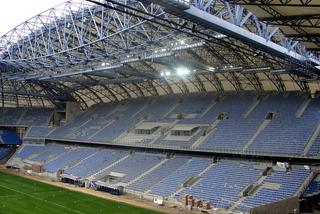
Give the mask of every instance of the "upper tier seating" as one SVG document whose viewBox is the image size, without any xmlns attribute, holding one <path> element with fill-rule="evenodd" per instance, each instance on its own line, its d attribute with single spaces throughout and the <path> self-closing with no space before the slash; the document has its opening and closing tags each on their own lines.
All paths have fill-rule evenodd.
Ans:
<svg viewBox="0 0 320 214">
<path fill-rule="evenodd" d="M 274 154 L 298 156 L 302 155 L 311 136 L 320 120 L 320 98 L 313 99 L 299 118 L 295 117 L 298 111 L 304 103 L 307 98 L 296 93 L 278 94 L 271 94 L 261 97 L 257 102 L 257 97 L 249 93 L 243 94 L 227 94 L 219 98 L 209 94 L 194 94 L 182 97 L 165 96 L 156 98 L 133 99 L 129 102 L 102 104 L 94 106 L 65 125 L 50 132 L 46 138 L 55 139 L 103 143 L 121 143 L 134 144 L 138 142 L 158 146 L 172 146 L 185 149 L 190 147 L 196 142 L 194 148 L 204 150 L 266 154 Z M 203 130 L 197 133 L 189 140 L 167 137 L 170 130 L 176 124 L 198 124 Z M 133 143 L 125 135 L 133 133 L 133 129 L 138 123 L 143 121 L 152 122 L 160 122 L 160 129 L 154 135 L 144 139 L 142 135 L 135 137 Z M 307 155 L 316 156 L 320 150 L 320 135 L 307 153 Z M 37 131 L 32 128 L 27 136 L 37 136 Z M 266 125 L 253 140 L 253 137 L 262 124 Z M 200 137 L 209 125 L 207 136 Z M 217 122 L 216 126 L 211 130 L 212 122 Z M 185 118 L 179 114 L 189 115 Z M 162 134 L 159 136 L 160 130 Z"/>
<path fill-rule="evenodd" d="M 0 124 L 4 125 L 13 126 L 43 126 L 48 125 L 48 123 L 52 115 L 54 110 L 53 109 L 43 108 L 0 108 Z"/>
<path fill-rule="evenodd" d="M 203 133 L 203 128 L 199 128 L 192 136 L 189 140 L 169 140 L 165 139 L 166 135 L 163 135 L 158 138 L 153 144 L 163 145 L 168 146 L 176 146 L 180 148 L 190 148 L 195 142 Z"/>
<path fill-rule="evenodd" d="M 93 106 L 89 109 L 83 113 L 74 118 L 74 119 L 65 125 L 61 127 L 57 128 L 52 132 L 48 135 L 48 138 L 61 139 L 66 139 L 66 136 L 71 133 L 75 131 L 82 126 L 82 125 L 96 117 L 100 116 L 95 113 L 96 111 L 99 112 L 99 109 L 106 111 L 110 110 L 112 109 L 107 107 L 109 106 L 104 106 L 107 108 L 103 108 L 104 104 L 99 104 L 101 105 L 97 105 Z"/>
<path fill-rule="evenodd" d="M 320 118 L 319 105 L 319 100 L 315 100 L 310 103 L 308 107 L 300 118 L 296 118 L 295 114 L 299 108 L 303 104 L 304 98 L 295 94 L 290 94 L 286 99 L 281 95 L 271 97 L 260 104 L 260 106 L 270 112 L 276 112 L 275 118 L 273 118 L 269 124 L 257 137 L 249 147 L 248 150 L 252 152 L 265 153 L 289 154 L 300 155 L 302 152 Z"/>
<path fill-rule="evenodd" d="M 147 119 L 146 117 L 145 121 L 150 122 L 162 122 L 167 113 L 177 104 L 177 98 L 175 97 L 166 96 L 164 97 L 159 97 L 151 104 L 144 110 L 146 116 L 147 114 Z"/>
<path fill-rule="evenodd" d="M 34 108 L 28 108 L 23 115 L 19 122 L 20 125 L 35 126 L 48 125 L 50 119 L 53 113 L 53 111 L 52 109 Z"/>
<path fill-rule="evenodd" d="M 26 138 L 44 138 L 48 136 L 50 132 L 51 132 L 56 129 L 55 128 L 55 127 L 36 126 L 31 126 L 33 127 L 30 127 L 28 131 L 27 131 L 25 136 L 23 137 Z"/>
<path fill-rule="evenodd" d="M 213 101 L 213 97 L 212 94 L 193 94 L 189 96 L 186 96 L 184 100 L 173 110 L 173 113 L 180 114 L 198 114 L 202 113 L 208 108 L 209 104 Z"/>
<path fill-rule="evenodd" d="M 235 96 L 230 96 L 221 101 L 213 106 L 210 110 L 204 117 L 207 121 L 210 118 L 216 118 L 219 114 L 223 112 L 227 113 L 227 119 L 223 119 L 214 129 L 200 146 L 199 148 L 204 149 L 224 150 L 225 149 L 230 150 L 234 150 L 238 151 L 242 149 L 245 144 L 252 136 L 255 132 L 257 128 L 262 121 L 263 117 L 260 115 L 256 115 L 248 118 L 244 118 L 244 114 L 249 107 L 253 102 L 253 97 L 248 95 L 243 95 L 238 98 L 235 103 Z"/>
</svg>

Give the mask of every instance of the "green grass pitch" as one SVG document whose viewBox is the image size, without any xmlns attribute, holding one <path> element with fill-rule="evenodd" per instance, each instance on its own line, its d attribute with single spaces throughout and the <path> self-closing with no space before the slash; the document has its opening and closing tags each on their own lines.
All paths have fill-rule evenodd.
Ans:
<svg viewBox="0 0 320 214">
<path fill-rule="evenodd" d="M 99 213 L 108 214 L 156 214 L 156 212 L 133 206 L 113 201 L 107 200 L 93 196 L 77 192 L 42 183 L 13 175 L 0 172 L 0 213 L 3 214 L 68 214 L 101 214 Z"/>
</svg>

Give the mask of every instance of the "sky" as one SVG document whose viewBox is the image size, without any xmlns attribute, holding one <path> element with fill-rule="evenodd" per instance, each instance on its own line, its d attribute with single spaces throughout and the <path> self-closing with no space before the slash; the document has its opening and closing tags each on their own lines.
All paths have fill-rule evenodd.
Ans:
<svg viewBox="0 0 320 214">
<path fill-rule="evenodd" d="M 48 9 L 66 1 L 68 0 L 3 0 L 1 1 L 0 12 L 0 36 L 4 35 L 6 33 L 18 25 L 32 17 Z"/>
</svg>

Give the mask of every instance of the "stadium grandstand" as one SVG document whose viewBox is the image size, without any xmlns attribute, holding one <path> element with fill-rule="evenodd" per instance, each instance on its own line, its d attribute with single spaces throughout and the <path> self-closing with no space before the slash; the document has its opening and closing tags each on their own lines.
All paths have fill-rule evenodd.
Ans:
<svg viewBox="0 0 320 214">
<path fill-rule="evenodd" d="M 0 37 L 0 164 L 24 174 L 31 174 L 56 181 L 118 195 L 127 195 L 162 205 L 209 213 L 252 213 L 256 214 L 319 213 L 320 189 L 320 0 L 85 0 L 80 1 L 68 1 L 34 16 Z"/>
</svg>

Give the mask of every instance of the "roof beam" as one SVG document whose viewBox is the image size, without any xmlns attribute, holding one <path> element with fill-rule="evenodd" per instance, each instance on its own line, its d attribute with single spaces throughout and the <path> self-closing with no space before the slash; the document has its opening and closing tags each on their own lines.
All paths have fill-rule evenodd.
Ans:
<svg viewBox="0 0 320 214">
<path fill-rule="evenodd" d="M 320 33 L 307 33 L 305 34 L 286 34 L 287 37 L 294 38 L 303 38 L 301 37 L 307 38 L 320 37 Z"/>
<path fill-rule="evenodd" d="M 280 0 L 226 0 L 229 2 L 240 5 L 251 5 L 255 6 L 263 5 L 283 7 L 311 7 L 320 8 L 320 3 L 319 1 L 305 0 L 296 1 L 292 0 L 278 1 Z"/>
<path fill-rule="evenodd" d="M 209 12 L 201 10 L 202 9 L 191 5 L 189 5 L 188 9 L 182 10 L 178 8 L 170 7 L 167 5 L 165 0 L 156 1 L 156 3 L 164 7 L 168 7 L 169 12 L 179 17 L 182 17 L 192 22 L 203 26 L 207 28 L 223 34 L 241 41 L 251 46 L 274 55 L 283 59 L 287 59 L 287 60 L 296 64 L 301 64 L 301 66 L 304 66 L 305 62 L 309 61 L 317 65 L 320 65 L 320 60 L 315 58 L 300 54 L 293 50 L 291 46 L 286 47 L 286 46 L 278 44 L 274 42 L 269 38 L 265 38 L 261 35 L 256 34 L 244 28 L 240 27 Z M 309 71 L 314 73 L 318 73 L 318 69 L 313 66 Z M 150 2 L 155 2 L 154 0 L 147 0 Z M 311 74 L 303 74 L 309 76 Z"/>
<path fill-rule="evenodd" d="M 259 18 L 259 20 L 268 22 L 279 21 L 301 21 L 303 19 L 320 19 L 320 14 L 305 14 L 303 15 L 294 15 L 288 16 L 274 17 L 276 16 L 268 17 L 263 17 Z"/>
</svg>

